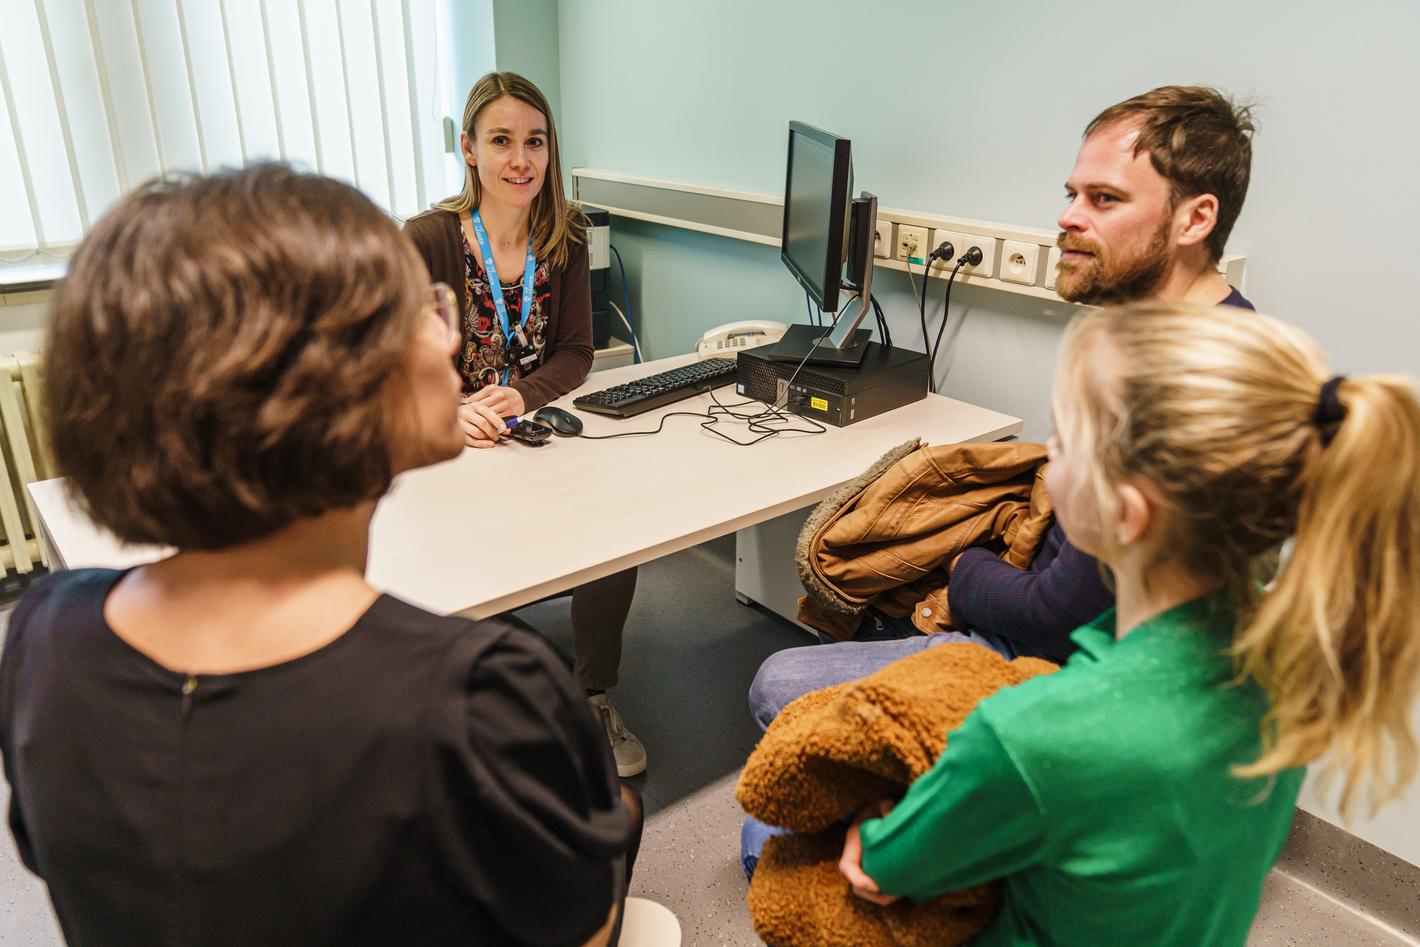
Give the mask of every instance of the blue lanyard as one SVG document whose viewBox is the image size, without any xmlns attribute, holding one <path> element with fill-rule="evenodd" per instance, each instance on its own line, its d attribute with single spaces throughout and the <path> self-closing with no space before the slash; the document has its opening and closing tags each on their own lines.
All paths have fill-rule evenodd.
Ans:
<svg viewBox="0 0 1420 947">
<path fill-rule="evenodd" d="M 474 210 L 471 216 L 472 228 L 480 247 L 485 273 L 489 282 L 489 289 L 501 326 L 506 346 L 511 350 L 513 338 L 506 302 L 489 241 L 479 211 Z M 520 320 L 518 324 L 520 329 L 528 323 L 534 289 L 536 259 L 533 243 L 530 235 L 528 245 L 522 291 Z M 506 385 L 509 375 L 509 368 L 504 368 L 502 382 Z"/>
</svg>

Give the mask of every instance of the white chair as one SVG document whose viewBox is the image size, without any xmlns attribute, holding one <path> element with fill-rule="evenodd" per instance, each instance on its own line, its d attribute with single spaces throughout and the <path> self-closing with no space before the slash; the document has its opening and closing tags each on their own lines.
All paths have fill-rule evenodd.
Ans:
<svg viewBox="0 0 1420 947">
<path fill-rule="evenodd" d="M 681 927 L 674 913 L 661 904 L 638 897 L 627 897 L 625 904 L 625 915 L 619 941 L 619 947 L 679 947 L 682 941 Z"/>
</svg>

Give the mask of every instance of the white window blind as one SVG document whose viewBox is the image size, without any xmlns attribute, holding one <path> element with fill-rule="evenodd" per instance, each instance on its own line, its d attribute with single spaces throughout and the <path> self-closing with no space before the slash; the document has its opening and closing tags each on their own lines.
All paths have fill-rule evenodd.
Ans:
<svg viewBox="0 0 1420 947">
<path fill-rule="evenodd" d="M 349 181 L 397 217 L 414 214 L 458 187 L 444 152 L 442 123 L 450 98 L 440 84 L 444 0 L 0 0 L 0 263 L 64 258 L 109 203 L 153 175 L 179 171 L 203 172 L 274 158 Z"/>
</svg>

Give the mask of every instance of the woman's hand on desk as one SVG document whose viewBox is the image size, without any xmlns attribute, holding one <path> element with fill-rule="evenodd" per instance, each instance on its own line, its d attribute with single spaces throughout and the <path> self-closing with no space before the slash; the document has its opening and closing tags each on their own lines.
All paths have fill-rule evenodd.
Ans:
<svg viewBox="0 0 1420 947">
<path fill-rule="evenodd" d="M 487 448 L 495 446 L 497 442 L 508 434 L 507 426 L 498 413 L 482 402 L 469 399 L 459 406 L 458 418 L 465 437 L 465 445 L 476 448 Z"/>
<path fill-rule="evenodd" d="M 465 398 L 466 403 L 481 404 L 492 410 L 498 418 L 519 417 L 526 412 L 526 405 L 522 395 L 515 388 L 492 385 L 482 388 Z"/>
</svg>

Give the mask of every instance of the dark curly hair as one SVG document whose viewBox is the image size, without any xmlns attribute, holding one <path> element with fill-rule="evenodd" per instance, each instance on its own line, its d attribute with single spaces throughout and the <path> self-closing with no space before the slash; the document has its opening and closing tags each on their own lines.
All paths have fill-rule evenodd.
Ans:
<svg viewBox="0 0 1420 947">
<path fill-rule="evenodd" d="M 418 257 L 394 223 L 371 201 L 349 185 L 274 163 L 200 177 L 164 178 L 140 186 L 109 211 L 83 242 L 58 290 L 46 346 L 43 406 L 55 461 L 89 516 L 124 541 L 213 550 L 262 537 L 296 520 L 376 498 L 388 490 L 393 474 L 388 391 L 416 330 L 424 275 Z"/>
</svg>

